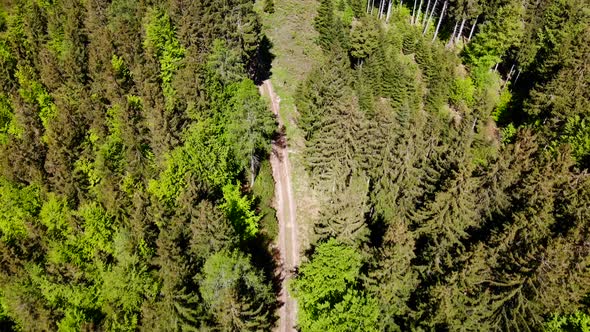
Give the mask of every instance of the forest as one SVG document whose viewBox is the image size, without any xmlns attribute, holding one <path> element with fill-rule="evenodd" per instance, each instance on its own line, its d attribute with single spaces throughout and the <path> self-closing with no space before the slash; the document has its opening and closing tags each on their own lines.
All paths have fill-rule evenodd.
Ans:
<svg viewBox="0 0 590 332">
<path fill-rule="evenodd" d="M 313 235 L 287 288 L 298 305 L 296 328 L 300 331 L 582 331 L 590 330 L 590 56 L 590 1 L 584 0 L 317 0 L 311 38 L 322 54 L 302 81 L 283 82 L 295 87 L 296 125 L 303 134 L 303 166 L 321 206 L 311 222 Z M 0 6 L 0 331 L 275 331 L 281 306 L 275 243 L 279 230 L 275 209 L 275 185 L 269 160 L 271 145 L 283 132 L 258 86 L 273 75 L 273 41 L 266 35 L 263 19 L 285 14 L 281 7 L 294 0 L 6 0 Z"/>
<path fill-rule="evenodd" d="M 589 275 L 590 180 L 588 173 L 590 150 L 589 112 L 590 104 L 590 7 L 588 1 L 568 0 L 511 1 L 507 0 L 350 1 L 320 0 L 314 24 L 325 57 L 300 86 L 297 95 L 299 122 L 305 133 L 305 161 L 313 186 L 324 198 L 314 225 L 315 240 L 291 287 L 298 302 L 300 331 L 587 331 L 590 325 L 588 313 Z"/>
<path fill-rule="evenodd" d="M 274 323 L 275 300 L 271 255 L 266 246 L 276 230 L 271 204 L 273 188 L 267 156 L 276 123 L 255 84 L 264 74 L 265 43 L 257 14 L 249 0 L 221 1 L 50 0 L 26 1 L 4 4 L 0 16 L 0 263 L 0 331 L 117 331 L 268 330 Z"/>
</svg>

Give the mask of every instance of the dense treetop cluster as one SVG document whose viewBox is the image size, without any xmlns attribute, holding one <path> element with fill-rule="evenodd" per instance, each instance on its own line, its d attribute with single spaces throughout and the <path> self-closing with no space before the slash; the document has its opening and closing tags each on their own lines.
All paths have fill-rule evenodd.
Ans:
<svg viewBox="0 0 590 332">
<path fill-rule="evenodd" d="M 306 131 L 306 164 L 316 190 L 325 198 L 315 224 L 315 242 L 310 251 L 310 261 L 302 265 L 292 288 L 300 306 L 299 322 L 302 331 L 431 331 L 502 331 L 557 330 L 589 325 L 587 299 L 590 289 L 590 244 L 590 178 L 587 173 L 590 144 L 588 125 L 590 92 L 590 8 L 587 1 L 568 0 L 526 1 L 417 1 L 413 2 L 320 0 L 315 25 L 325 58 L 300 87 L 298 95 L 299 125 Z"/>
<path fill-rule="evenodd" d="M 277 226 L 270 205 L 273 193 L 267 155 L 275 124 L 253 81 L 263 76 L 264 43 L 259 19 L 250 0 L 223 1 L 43 0 L 11 2 L 0 10 L 0 236 L 0 329 L 35 331 L 130 331 L 249 330 L 270 329 L 274 322 L 275 290 L 272 282 L 273 270 L 266 244 Z"/>
<path fill-rule="evenodd" d="M 305 134 L 304 162 L 321 207 L 314 221 L 312 244 L 288 289 L 298 301 L 298 328 L 302 331 L 575 331 L 590 327 L 588 296 L 590 289 L 590 118 L 590 5 L 587 0 L 422 0 L 410 2 L 386 0 L 320 0 L 314 25 L 323 54 L 317 67 L 297 86 L 297 124 Z M 269 74 L 269 47 L 252 0 L 11 0 L 0 6 L 0 331 L 270 331 L 276 323 L 278 284 L 270 243 L 278 229 L 272 207 L 273 185 L 268 156 L 276 124 L 256 85 Z M 280 15 L 280 0 L 260 0 L 263 15 Z"/>
</svg>

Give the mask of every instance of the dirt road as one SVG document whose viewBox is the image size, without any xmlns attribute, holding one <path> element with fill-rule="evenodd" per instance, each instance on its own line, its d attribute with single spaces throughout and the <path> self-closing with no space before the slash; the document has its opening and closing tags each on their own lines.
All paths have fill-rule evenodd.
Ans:
<svg viewBox="0 0 590 332">
<path fill-rule="evenodd" d="M 280 272 L 282 279 L 281 296 L 280 300 L 282 303 L 279 314 L 279 321 L 278 332 L 295 331 L 296 317 L 296 313 L 297 309 L 295 300 L 290 296 L 286 288 L 287 282 L 292 277 L 292 272 L 299 262 L 299 252 L 297 240 L 296 208 L 293 196 L 291 182 L 286 139 L 284 135 L 280 135 L 280 137 L 272 142 L 272 151 L 270 159 L 275 185 L 275 201 L 279 228 L 278 245 L 281 257 L 280 268 Z M 277 117 L 280 129 L 283 125 L 279 116 L 279 107 L 280 99 L 274 92 L 270 80 L 266 80 L 260 87 L 261 93 L 270 96 L 273 112 Z"/>
</svg>

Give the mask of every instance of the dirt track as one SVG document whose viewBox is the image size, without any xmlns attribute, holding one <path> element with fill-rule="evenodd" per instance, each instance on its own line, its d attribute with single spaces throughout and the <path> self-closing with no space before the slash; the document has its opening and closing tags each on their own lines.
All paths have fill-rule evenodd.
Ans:
<svg viewBox="0 0 590 332">
<path fill-rule="evenodd" d="M 297 241 L 296 206 L 293 197 L 290 175 L 286 138 L 283 134 L 277 139 L 272 142 L 272 151 L 270 159 L 275 185 L 275 200 L 277 215 L 279 226 L 278 247 L 280 252 L 281 261 L 279 265 L 282 282 L 280 300 L 282 303 L 279 314 L 279 321 L 278 332 L 295 331 L 296 317 L 296 302 L 289 294 L 286 287 L 294 269 L 299 264 L 299 251 Z M 279 124 L 279 128 L 284 127 L 279 116 L 279 106 L 280 100 L 274 92 L 270 80 L 266 80 L 260 87 L 261 93 L 269 96 L 271 100 L 272 111 L 277 117 Z"/>
</svg>

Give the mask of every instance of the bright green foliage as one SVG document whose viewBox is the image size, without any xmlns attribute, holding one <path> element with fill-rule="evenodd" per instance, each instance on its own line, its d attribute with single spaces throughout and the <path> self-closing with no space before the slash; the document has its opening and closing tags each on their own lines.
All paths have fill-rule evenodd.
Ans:
<svg viewBox="0 0 590 332">
<path fill-rule="evenodd" d="M 139 314 L 141 305 L 145 297 L 153 297 L 156 291 L 155 282 L 152 275 L 148 274 L 147 267 L 141 264 L 141 258 L 131 250 L 129 240 L 129 234 L 125 231 L 121 231 L 114 236 L 114 252 L 117 262 L 101 271 L 102 287 L 100 291 L 101 298 L 100 301 L 104 303 L 103 310 L 108 316 L 106 325 L 110 330 L 125 331 L 135 331 L 138 326 Z"/>
<path fill-rule="evenodd" d="M 470 76 L 465 78 L 459 78 L 455 79 L 453 87 L 451 91 L 450 100 L 453 104 L 458 105 L 462 102 L 467 106 L 472 106 L 474 102 L 475 88 L 474 84 Z"/>
<path fill-rule="evenodd" d="M 578 311 L 574 314 L 570 315 L 554 315 L 546 324 L 545 322 L 544 331 L 549 332 L 590 332 L 590 316 L 589 316 L 583 312 Z"/>
<path fill-rule="evenodd" d="M 32 265 L 27 269 L 31 279 L 31 283 L 45 300 L 49 306 L 57 308 L 63 303 L 67 304 L 60 313 L 60 318 L 57 324 L 59 331 L 70 331 L 79 330 L 84 322 L 89 321 L 93 311 L 99 307 L 97 290 L 95 287 L 78 284 L 73 284 L 61 283 L 50 275 L 46 274 L 40 266 L 36 265 Z"/>
<path fill-rule="evenodd" d="M 512 142 L 513 139 L 517 132 L 515 127 L 513 123 L 509 123 L 506 127 L 502 128 L 501 135 L 501 137 L 502 143 L 506 144 Z"/>
<path fill-rule="evenodd" d="M 22 129 L 19 128 L 14 118 L 14 116 L 10 102 L 4 94 L 0 94 L 0 144 L 7 142 L 9 134 L 19 137 L 22 133 Z"/>
<path fill-rule="evenodd" d="M 222 330 L 254 331 L 261 327 L 270 328 L 268 306 L 271 301 L 271 294 L 269 285 L 264 283 L 262 276 L 252 267 L 248 257 L 236 252 L 220 251 L 209 258 L 204 265 L 202 274 L 199 279 L 201 293 L 210 313 L 219 320 Z"/>
<path fill-rule="evenodd" d="M 480 31 L 466 49 L 466 53 L 469 60 L 475 67 L 481 66 L 489 69 L 501 60 L 510 47 L 518 46 L 523 33 L 524 26 L 522 21 L 522 17 L 524 9 L 522 4 L 515 2 L 499 8 L 494 17 L 485 23 L 480 27 Z"/>
<path fill-rule="evenodd" d="M 130 72 L 126 65 L 125 64 L 123 58 L 118 56 L 114 53 L 111 59 L 111 65 L 116 74 L 118 78 L 126 79 L 130 78 Z"/>
<path fill-rule="evenodd" d="M 113 252 L 112 243 L 112 239 L 116 226 L 113 220 L 102 207 L 95 203 L 81 206 L 76 213 L 77 216 L 83 220 L 84 233 L 79 243 L 82 255 L 89 258 L 97 252 L 104 252 L 109 254 Z"/>
<path fill-rule="evenodd" d="M 254 237 L 257 235 L 259 228 L 259 222 L 261 218 L 252 208 L 253 203 L 253 199 L 242 195 L 238 185 L 228 184 L 223 187 L 224 202 L 220 205 L 220 209 L 224 212 L 234 227 L 237 233 L 244 239 L 249 239 Z"/>
<path fill-rule="evenodd" d="M 332 239 L 318 246 L 310 262 L 300 266 L 299 274 L 292 284 L 292 291 L 298 302 L 298 325 L 302 331 L 376 331 L 375 327 L 378 317 L 378 309 L 376 301 L 358 289 L 359 281 L 359 274 L 362 264 L 361 254 L 352 248 Z"/>
<path fill-rule="evenodd" d="M 160 76 L 163 93 L 166 98 L 166 110 L 171 111 L 174 106 L 176 92 L 172 86 L 172 80 L 174 75 L 179 68 L 186 51 L 177 39 L 175 30 L 168 15 L 163 11 L 152 9 L 148 14 L 146 26 L 146 38 L 144 42 L 144 47 L 154 54 L 157 58 L 160 64 Z"/>
<path fill-rule="evenodd" d="M 0 178 L 0 230 L 2 233 L 1 237 L 2 241 L 10 241 L 23 238 L 27 236 L 27 224 L 31 223 L 38 212 L 41 206 L 39 188 L 34 185 L 23 187 L 11 183 L 5 179 Z"/>
<path fill-rule="evenodd" d="M 504 89 L 500 95 L 500 99 L 496 107 L 496 108 L 492 114 L 492 118 L 497 122 L 503 122 L 510 117 L 508 113 L 509 111 L 509 107 L 512 100 L 512 94 L 509 89 Z"/>
<path fill-rule="evenodd" d="M 64 238 L 72 231 L 70 225 L 69 225 L 71 213 L 67 203 L 65 199 L 61 198 L 54 194 L 49 194 L 44 202 L 39 214 L 40 223 L 46 227 L 49 234 L 57 238 L 59 237 Z"/>
<path fill-rule="evenodd" d="M 38 114 L 45 129 L 49 126 L 49 121 L 55 117 L 58 110 L 53 101 L 53 99 L 42 84 L 38 82 L 34 79 L 34 74 L 32 68 L 28 67 L 20 66 L 15 74 L 18 79 L 20 86 L 19 92 L 22 98 L 27 102 L 38 106 Z"/>
<path fill-rule="evenodd" d="M 236 177 L 237 171 L 231 153 L 231 149 L 220 137 L 219 128 L 208 122 L 200 122 L 188 129 L 184 146 L 178 148 L 172 152 L 167 162 L 167 168 L 161 175 L 158 181 L 151 181 L 149 187 L 151 192 L 159 199 L 172 205 L 186 184 L 186 177 L 190 175 L 197 176 L 210 185 L 218 188 L 226 184 Z"/>
<path fill-rule="evenodd" d="M 569 119 L 565 126 L 563 138 L 565 142 L 569 143 L 572 149 L 572 155 L 577 162 L 585 167 L 590 166 L 590 125 L 586 119 L 587 118 L 582 119 L 577 115 Z"/>
</svg>

